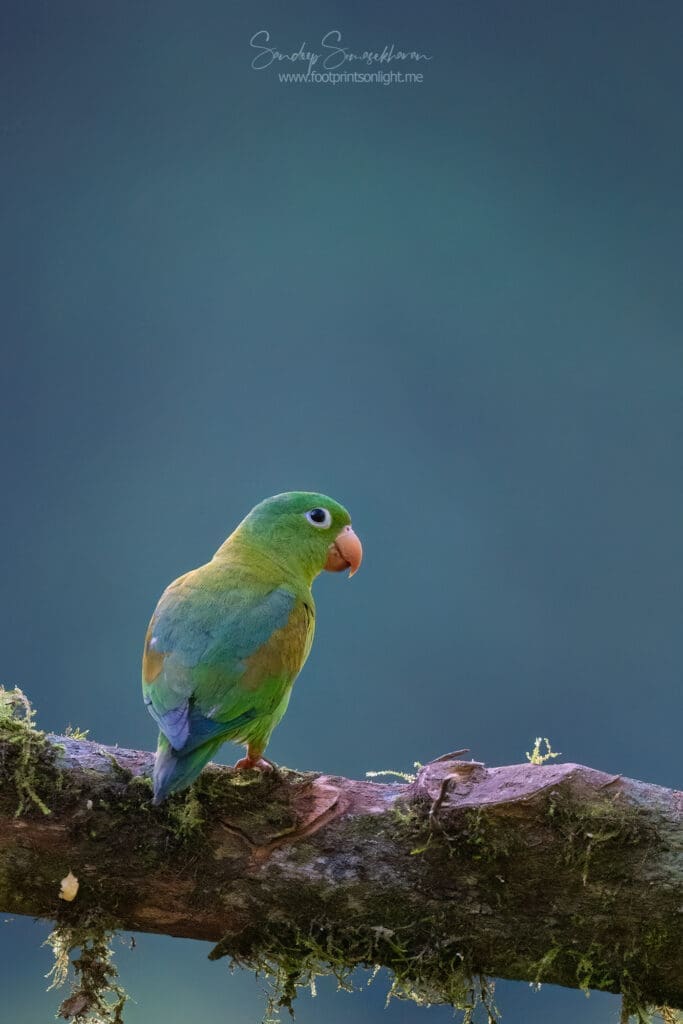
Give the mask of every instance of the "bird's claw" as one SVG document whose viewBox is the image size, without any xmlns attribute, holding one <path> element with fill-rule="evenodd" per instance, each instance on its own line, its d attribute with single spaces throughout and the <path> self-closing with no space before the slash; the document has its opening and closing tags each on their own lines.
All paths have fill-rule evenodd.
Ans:
<svg viewBox="0 0 683 1024">
<path fill-rule="evenodd" d="M 256 770 L 264 772 L 271 772 L 275 770 L 275 765 L 264 757 L 254 758 L 247 756 L 238 760 L 234 765 L 234 770 L 246 769 L 251 770 Z"/>
</svg>

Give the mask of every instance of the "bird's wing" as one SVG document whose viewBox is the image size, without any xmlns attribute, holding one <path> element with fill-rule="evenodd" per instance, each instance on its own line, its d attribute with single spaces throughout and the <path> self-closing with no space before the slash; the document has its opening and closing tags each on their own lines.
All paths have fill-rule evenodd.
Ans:
<svg viewBox="0 0 683 1024">
<path fill-rule="evenodd" d="M 207 586 L 198 570 L 172 584 L 161 598 L 148 629 L 143 660 L 143 695 L 149 710 L 175 750 L 186 753 L 210 739 L 239 733 L 241 726 L 270 711 L 272 701 L 267 684 L 277 682 L 277 700 L 281 697 L 282 685 L 289 686 L 305 661 L 312 637 L 312 612 L 294 593 L 282 586 L 268 590 L 240 585 Z"/>
</svg>

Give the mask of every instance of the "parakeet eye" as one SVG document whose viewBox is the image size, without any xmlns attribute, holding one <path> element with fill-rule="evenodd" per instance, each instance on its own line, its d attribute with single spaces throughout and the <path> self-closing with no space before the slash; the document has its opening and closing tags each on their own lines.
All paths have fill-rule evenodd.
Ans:
<svg viewBox="0 0 683 1024">
<path fill-rule="evenodd" d="M 306 513 L 307 520 L 314 526 L 321 529 L 327 528 L 331 525 L 332 519 L 331 513 L 326 509 L 318 507 L 310 510 Z"/>
</svg>

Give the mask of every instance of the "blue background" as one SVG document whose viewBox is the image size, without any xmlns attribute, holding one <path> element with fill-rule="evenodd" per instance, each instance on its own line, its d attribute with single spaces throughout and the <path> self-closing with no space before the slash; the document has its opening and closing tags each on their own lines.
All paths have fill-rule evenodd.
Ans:
<svg viewBox="0 0 683 1024">
<path fill-rule="evenodd" d="M 490 764 L 518 763 L 540 733 L 566 758 L 666 785 L 679 783 L 683 365 L 681 334 L 683 6 L 642 2 L 274 3 L 5 1 L 0 16 L 2 182 L 2 470 L 1 679 L 28 692 L 46 729 L 78 724 L 99 741 L 150 748 L 156 737 L 139 695 L 139 658 L 148 617 L 166 582 L 207 558 L 256 500 L 286 488 L 320 489 L 345 502 L 366 545 L 366 562 L 351 584 L 336 576 L 319 580 L 317 643 L 268 752 L 278 763 L 354 776 L 371 769 L 405 768 L 462 745 Z M 124 982 L 134 996 L 129 1024 L 201 1020 L 208 1024 L 256 1024 L 264 1002 L 258 982 L 206 961 L 207 945 L 142 935 L 117 955 Z M 263 28 L 287 51 L 337 28 L 353 51 L 389 45 L 431 53 L 422 85 L 282 84 L 275 69 L 253 71 L 248 38 Z M 51 955 L 39 945 L 48 928 L 18 917 L 0 928 L 0 985 L 8 1019 L 25 1024 L 48 1018 L 58 999 L 42 990 Z M 497 996 L 507 1024 L 617 1021 L 618 999 L 501 982 Z M 347 997 L 323 982 L 317 1001 L 299 999 L 298 1021 L 446 1022 L 451 1011 L 383 1003 L 385 986 Z"/>
</svg>

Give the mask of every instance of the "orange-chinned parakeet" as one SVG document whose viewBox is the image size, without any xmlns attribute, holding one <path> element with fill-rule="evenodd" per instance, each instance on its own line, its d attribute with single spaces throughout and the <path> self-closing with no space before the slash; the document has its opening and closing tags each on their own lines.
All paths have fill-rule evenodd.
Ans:
<svg viewBox="0 0 683 1024">
<path fill-rule="evenodd" d="M 312 580 L 323 570 L 356 572 L 362 557 L 361 543 L 352 529 L 347 510 L 324 494 L 289 491 L 264 500 L 252 510 L 206 564 L 179 577 L 163 592 L 146 633 L 142 672 L 144 701 L 160 729 L 154 772 L 154 803 L 189 785 L 226 739 L 247 745 L 247 754 L 234 767 L 269 768 L 263 756 L 272 732 L 286 711 L 292 687 L 310 651 L 314 633 L 315 607 L 311 591 Z"/>
</svg>

